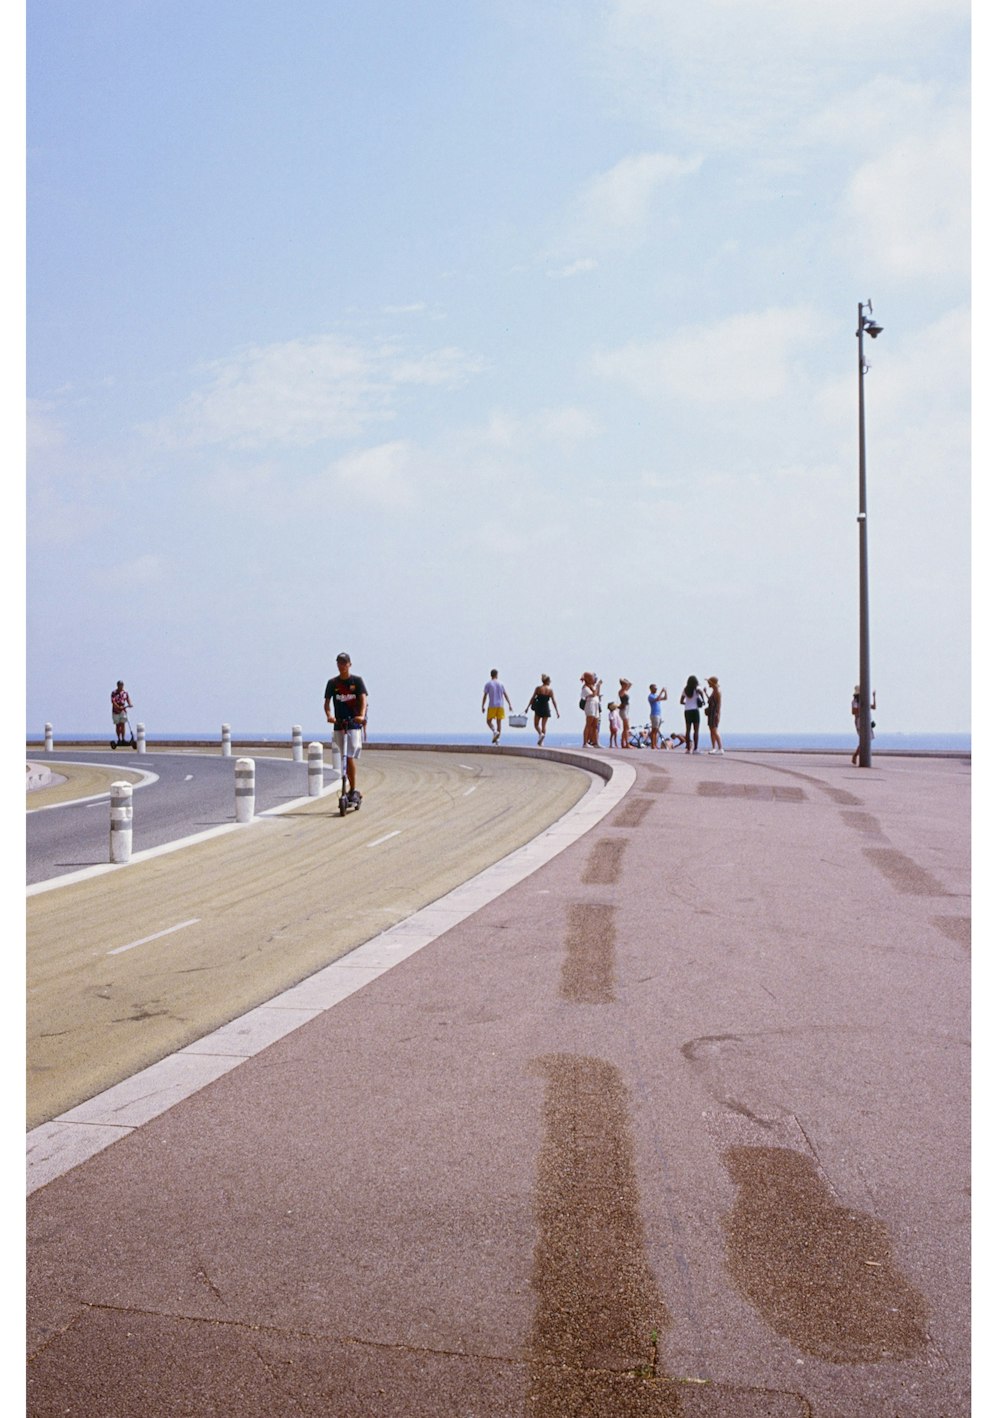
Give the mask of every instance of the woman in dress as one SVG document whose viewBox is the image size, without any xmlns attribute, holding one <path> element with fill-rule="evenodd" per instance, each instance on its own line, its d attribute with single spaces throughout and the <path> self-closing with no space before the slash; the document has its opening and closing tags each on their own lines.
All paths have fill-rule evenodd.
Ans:
<svg viewBox="0 0 1000 1418">
<path fill-rule="evenodd" d="M 709 676 L 707 682 L 710 691 L 706 708 L 706 719 L 710 731 L 712 746 L 709 754 L 725 753 L 718 730 L 721 714 L 721 704 L 722 700 L 721 691 L 717 677 Z"/>
<path fill-rule="evenodd" d="M 691 675 L 679 700 L 684 709 L 685 721 L 685 744 L 686 752 L 698 752 L 698 747 L 700 720 L 700 710 L 705 702 L 704 694 L 698 685 L 697 676 Z"/>
<path fill-rule="evenodd" d="M 538 736 L 538 747 L 543 744 L 548 722 L 553 708 L 557 717 L 561 717 L 557 705 L 548 674 L 542 674 L 540 683 L 535 689 L 525 712 L 533 711 L 535 732 Z"/>
</svg>

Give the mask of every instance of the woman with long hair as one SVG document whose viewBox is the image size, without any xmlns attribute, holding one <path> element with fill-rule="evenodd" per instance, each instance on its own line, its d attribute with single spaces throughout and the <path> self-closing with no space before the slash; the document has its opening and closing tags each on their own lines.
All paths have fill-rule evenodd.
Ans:
<svg viewBox="0 0 1000 1418">
<path fill-rule="evenodd" d="M 688 679 L 680 700 L 685 716 L 685 744 L 686 752 L 698 752 L 698 747 L 700 720 L 700 710 L 705 702 L 704 695 L 698 684 L 697 676 L 692 675 Z"/>
</svg>

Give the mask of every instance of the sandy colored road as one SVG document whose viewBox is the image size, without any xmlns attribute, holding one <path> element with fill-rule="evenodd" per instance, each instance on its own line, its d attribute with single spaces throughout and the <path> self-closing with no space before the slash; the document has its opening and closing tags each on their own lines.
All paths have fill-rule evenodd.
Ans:
<svg viewBox="0 0 1000 1418">
<path fill-rule="evenodd" d="M 136 783 L 142 780 L 142 772 L 123 768 L 119 771 L 97 765 L 68 764 L 54 761 L 43 764 L 58 774 L 64 781 L 26 793 L 26 810 L 31 811 L 83 798 L 109 793 L 112 782 L 121 781 Z"/>
<path fill-rule="evenodd" d="M 525 757 L 384 751 L 365 757 L 363 809 L 341 820 L 331 795 L 279 816 L 259 819 L 242 831 L 141 862 L 111 874 L 46 892 L 28 899 L 28 1126 L 32 1128 L 270 998 L 431 901 L 529 840 L 573 806 L 589 785 L 588 773 L 566 765 Z"/>
</svg>

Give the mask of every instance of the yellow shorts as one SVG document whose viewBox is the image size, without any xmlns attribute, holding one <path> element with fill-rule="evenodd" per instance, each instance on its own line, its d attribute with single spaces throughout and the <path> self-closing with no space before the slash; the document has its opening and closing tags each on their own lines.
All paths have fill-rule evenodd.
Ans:
<svg viewBox="0 0 1000 1418">
<path fill-rule="evenodd" d="M 499 707 L 492 707 L 488 708 L 486 717 L 488 723 L 494 721 L 502 721 L 505 717 L 505 709 L 501 706 Z"/>
</svg>

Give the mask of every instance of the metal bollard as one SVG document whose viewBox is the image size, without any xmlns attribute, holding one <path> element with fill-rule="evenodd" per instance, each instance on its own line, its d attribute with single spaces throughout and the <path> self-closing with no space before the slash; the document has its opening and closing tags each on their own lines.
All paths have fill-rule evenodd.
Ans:
<svg viewBox="0 0 1000 1418">
<path fill-rule="evenodd" d="M 47 721 L 44 726 L 44 742 L 45 752 L 51 753 L 53 750 L 53 725 Z"/>
<path fill-rule="evenodd" d="M 322 743 L 316 742 L 311 742 L 308 747 L 308 796 L 318 796 L 322 793 L 324 770 L 324 752 Z"/>
<path fill-rule="evenodd" d="M 231 756 L 231 726 L 227 723 L 223 723 L 221 727 L 221 748 L 222 756 L 228 757 Z"/>
<path fill-rule="evenodd" d="M 146 753 L 145 725 L 139 722 L 136 727 L 137 749 L 139 753 Z"/>
<path fill-rule="evenodd" d="M 240 758 L 236 762 L 235 771 L 236 817 L 237 823 L 248 823 L 253 819 L 255 804 L 255 763 L 253 759 Z"/>
<path fill-rule="evenodd" d="M 301 725 L 292 725 L 292 760 L 300 763 L 303 759 L 303 746 L 302 729 Z"/>
<path fill-rule="evenodd" d="M 110 792 L 110 863 L 123 864 L 130 862 L 132 847 L 132 786 L 130 782 L 119 781 L 111 783 Z"/>
</svg>

